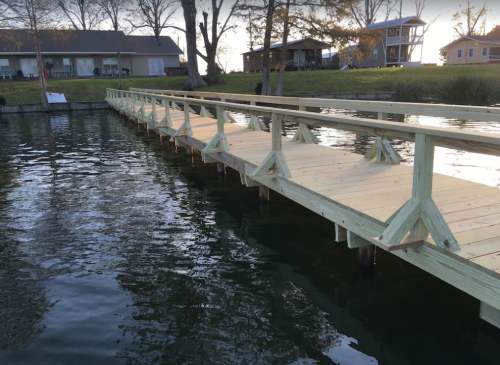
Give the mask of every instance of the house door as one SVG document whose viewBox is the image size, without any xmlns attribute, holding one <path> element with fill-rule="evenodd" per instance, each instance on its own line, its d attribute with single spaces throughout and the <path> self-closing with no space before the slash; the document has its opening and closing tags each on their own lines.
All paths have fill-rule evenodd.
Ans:
<svg viewBox="0 0 500 365">
<path fill-rule="evenodd" d="M 150 75 L 154 76 L 163 75 L 164 73 L 164 63 L 162 58 L 150 58 L 149 60 L 148 58 L 149 66 L 149 71 Z"/>
<path fill-rule="evenodd" d="M 34 77 L 38 77 L 39 73 L 36 59 L 27 59 L 23 58 L 21 59 L 20 60 L 20 64 L 22 72 L 25 77 L 29 77 L 32 73 Z"/>
<path fill-rule="evenodd" d="M 299 51 L 294 51 L 294 65 L 297 66 L 305 66 L 305 51 L 300 51 L 300 61 L 299 58 Z"/>
<path fill-rule="evenodd" d="M 78 58 L 76 63 L 78 76 L 93 76 L 94 66 L 94 62 L 93 58 Z"/>
</svg>

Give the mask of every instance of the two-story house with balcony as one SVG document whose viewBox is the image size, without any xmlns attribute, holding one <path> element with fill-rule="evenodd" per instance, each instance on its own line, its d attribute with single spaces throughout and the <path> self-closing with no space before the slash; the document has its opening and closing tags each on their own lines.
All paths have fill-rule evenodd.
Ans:
<svg viewBox="0 0 500 365">
<path fill-rule="evenodd" d="M 415 16 L 400 18 L 387 21 L 370 24 L 366 29 L 375 30 L 382 30 L 382 35 L 380 40 L 371 52 L 360 57 L 353 55 L 344 56 L 341 62 L 345 65 L 349 65 L 354 68 L 366 68 L 407 66 L 421 66 L 424 37 L 424 27 L 427 23 Z M 353 50 L 357 46 L 351 46 Z"/>
</svg>

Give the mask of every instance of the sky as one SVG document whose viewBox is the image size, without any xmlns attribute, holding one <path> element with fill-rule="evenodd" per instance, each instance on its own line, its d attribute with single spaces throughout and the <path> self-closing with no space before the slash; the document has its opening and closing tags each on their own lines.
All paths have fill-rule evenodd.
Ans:
<svg viewBox="0 0 500 365">
<path fill-rule="evenodd" d="M 423 58 L 423 63 L 439 63 L 439 49 L 457 38 L 452 28 L 454 23 L 452 20 L 453 14 L 460 10 L 460 5 L 466 5 L 467 0 L 426 0 L 426 6 L 421 17 L 424 21 L 429 22 L 436 18 L 435 22 L 425 35 L 424 41 Z M 230 48 L 230 54 L 227 56 L 228 60 L 228 71 L 233 70 L 242 70 L 243 66 L 243 59 L 241 54 L 249 49 L 248 40 L 248 35 L 242 20 L 235 19 L 237 27 L 234 31 L 230 31 L 223 36 L 222 43 Z M 500 24 L 500 0 L 488 0 L 487 4 L 491 11 L 488 15 L 487 20 L 487 29 L 489 29 L 495 24 Z M 179 38 L 181 48 L 185 50 L 185 35 L 181 32 L 165 29 L 161 34 L 171 36 L 176 42 Z M 403 17 L 415 15 L 415 9 L 414 0 L 403 0 Z M 182 11 L 180 10 L 174 15 L 173 24 L 182 27 L 184 26 Z M 198 60 L 200 72 L 205 74 L 206 68 L 206 63 L 199 58 Z M 481 7 L 485 0 L 470 0 L 471 6 Z M 223 8 L 228 9 L 233 0 L 225 0 Z M 386 18 L 382 11 L 377 21 L 382 21 Z M 393 19 L 398 17 L 395 12 L 389 19 Z M 199 12 L 197 17 L 201 17 L 201 12 Z M 202 4 L 203 0 L 197 2 Z M 202 54 L 205 50 L 201 49 Z"/>
</svg>

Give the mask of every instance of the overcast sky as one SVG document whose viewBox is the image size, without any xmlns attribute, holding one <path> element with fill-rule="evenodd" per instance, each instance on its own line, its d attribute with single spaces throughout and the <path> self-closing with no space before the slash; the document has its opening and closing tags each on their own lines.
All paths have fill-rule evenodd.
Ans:
<svg viewBox="0 0 500 365">
<path fill-rule="evenodd" d="M 456 38 L 452 28 L 453 24 L 452 19 L 453 14 L 460 10 L 460 4 L 465 5 L 468 0 L 426 0 L 427 5 L 422 15 L 424 21 L 429 22 L 437 17 L 436 21 L 425 36 L 423 55 L 423 62 L 428 63 L 438 62 L 438 50 Z M 242 70 L 243 66 L 241 53 L 248 51 L 248 35 L 242 20 L 237 19 L 238 28 L 234 31 L 227 33 L 222 42 L 231 48 L 231 53 L 228 70 Z M 500 0 L 488 0 L 488 7 L 492 10 L 488 16 L 487 29 L 490 28 L 495 24 L 500 24 Z M 180 32 L 168 29 L 163 31 L 162 35 L 170 35 L 176 42 L 179 38 L 181 48 L 185 49 L 185 35 Z M 410 16 L 415 15 L 415 9 L 414 0 L 403 0 L 403 16 Z M 175 19 L 171 22 L 178 26 L 184 27 L 182 12 L 180 9 L 175 15 Z M 478 8 L 486 1 L 482 0 L 470 0 L 471 4 Z M 199 58 L 199 68 L 202 73 L 205 73 L 206 67 L 206 63 Z M 225 8 L 229 7 L 233 0 L 225 0 Z M 376 20 L 382 21 L 385 15 L 381 13 L 380 17 Z M 398 16 L 394 13 L 389 19 L 393 19 Z M 202 53 L 205 51 L 200 47 Z M 200 18 L 201 13 L 197 14 Z"/>
</svg>

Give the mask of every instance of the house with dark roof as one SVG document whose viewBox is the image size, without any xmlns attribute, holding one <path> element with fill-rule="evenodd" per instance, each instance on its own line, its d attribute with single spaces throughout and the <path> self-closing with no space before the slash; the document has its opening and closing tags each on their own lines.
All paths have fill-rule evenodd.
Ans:
<svg viewBox="0 0 500 365">
<path fill-rule="evenodd" d="M 374 31 L 381 31 L 381 39 L 370 53 L 359 56 L 347 53 L 342 58 L 342 64 L 355 68 L 367 68 L 388 67 L 403 66 L 407 67 L 418 66 L 422 66 L 422 57 L 424 38 L 424 33 L 423 28 L 427 23 L 415 16 L 404 17 L 382 22 L 372 23 L 365 28 Z"/>
<path fill-rule="evenodd" d="M 312 64 L 315 67 L 321 67 L 322 63 L 322 51 L 329 48 L 328 44 L 310 38 L 306 38 L 287 42 L 287 53 L 286 57 L 288 65 L 300 70 L 310 67 Z M 262 72 L 263 47 L 243 53 L 243 58 L 244 72 Z M 270 67 L 272 71 L 279 63 L 282 47 L 282 43 L 272 44 L 270 51 Z"/>
<path fill-rule="evenodd" d="M 464 36 L 459 38 L 439 50 L 446 52 L 446 65 L 477 64 L 500 63 L 500 36 Z"/>
<path fill-rule="evenodd" d="M 41 52 L 45 66 L 48 62 L 53 66 L 50 72 L 53 77 L 61 77 L 76 76 L 81 77 L 94 76 L 97 68 L 100 75 L 107 76 L 118 76 L 120 63 L 123 75 L 136 76 L 164 76 L 167 68 L 175 68 L 180 66 L 179 57 L 183 53 L 170 37 L 161 36 L 158 42 L 155 36 L 127 36 L 120 31 L 60 30 L 43 31 L 40 41 Z M 11 75 L 21 70 L 25 76 L 38 76 L 34 42 L 25 30 L 16 30 L 0 29 L 0 76 Z M 118 56 L 120 51 L 120 62 Z"/>
</svg>

